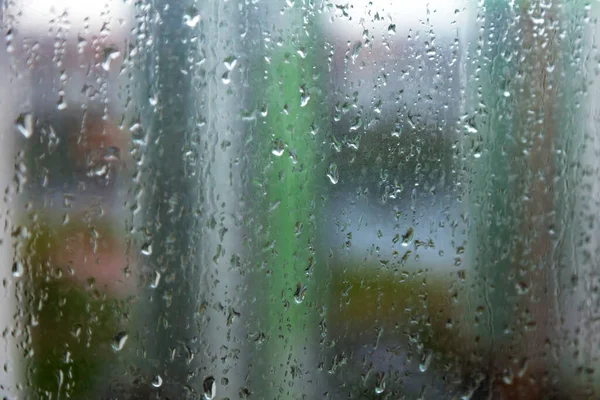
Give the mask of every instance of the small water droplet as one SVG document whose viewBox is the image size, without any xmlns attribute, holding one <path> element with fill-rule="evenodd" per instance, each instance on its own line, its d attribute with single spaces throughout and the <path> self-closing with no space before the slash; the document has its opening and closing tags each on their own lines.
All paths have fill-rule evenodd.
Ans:
<svg viewBox="0 0 600 400">
<path fill-rule="evenodd" d="M 60 111 L 67 109 L 68 105 L 64 96 L 65 95 L 60 95 L 57 104 L 57 109 Z"/>
<path fill-rule="evenodd" d="M 215 398 L 216 396 L 216 381 L 211 375 L 204 380 L 203 385 L 204 394 L 203 395 L 205 400 L 211 400 Z"/>
<path fill-rule="evenodd" d="M 128 335 L 125 331 L 121 331 L 114 337 L 112 343 L 111 342 L 111 347 L 116 351 L 121 351 L 125 345 L 127 341 L 128 337 Z"/>
<path fill-rule="evenodd" d="M 161 277 L 161 273 L 159 271 L 155 271 L 154 274 L 154 278 L 151 284 L 150 283 L 150 288 L 155 289 L 157 288 L 160 282 Z"/>
<path fill-rule="evenodd" d="M 107 175 L 109 170 L 107 165 L 105 164 L 101 164 L 92 169 L 91 174 L 91 175 L 99 177 L 103 177 Z"/>
<path fill-rule="evenodd" d="M 422 357 L 420 362 L 419 365 L 419 371 L 422 372 L 426 372 L 428 369 L 431 363 L 433 356 L 433 352 L 429 351 L 427 351 Z"/>
<path fill-rule="evenodd" d="M 301 107 L 305 107 L 309 101 L 310 99 L 310 95 L 305 85 L 301 85 L 300 89 L 301 97 Z"/>
<path fill-rule="evenodd" d="M 34 129 L 34 119 L 32 113 L 27 112 L 25 113 L 21 113 L 18 117 L 16 121 L 16 125 L 17 129 L 24 137 L 28 139 L 33 135 Z"/>
<path fill-rule="evenodd" d="M 237 58 L 234 56 L 228 56 L 224 61 L 224 65 L 228 71 L 232 71 L 235 67 L 237 63 Z"/>
<path fill-rule="evenodd" d="M 396 25 L 394 24 L 390 24 L 388 27 L 388 33 L 391 34 L 395 34 L 396 32 Z"/>
<path fill-rule="evenodd" d="M 280 157 L 284 152 L 285 146 L 282 140 L 280 139 L 278 139 L 273 142 L 273 147 L 271 151 L 274 156 Z"/>
<path fill-rule="evenodd" d="M 113 60 L 115 60 L 120 57 L 121 53 L 117 49 L 113 47 L 110 47 L 103 50 L 103 57 L 102 68 L 106 71 L 110 71 L 111 65 Z"/>
<path fill-rule="evenodd" d="M 81 324 L 75 324 L 72 329 L 71 331 L 71 335 L 76 338 L 80 336 L 81 333 L 83 328 Z"/>
<path fill-rule="evenodd" d="M 149 104 L 154 107 L 155 106 L 158 104 L 158 99 L 156 95 L 152 95 L 154 96 L 150 96 L 148 100 L 149 100 Z"/>
<path fill-rule="evenodd" d="M 402 241 L 401 245 L 404 247 L 406 247 L 412 242 L 414 234 L 414 231 L 412 227 L 409 227 L 405 234 L 402 235 Z"/>
<path fill-rule="evenodd" d="M 261 117 L 266 117 L 268 114 L 268 110 L 267 106 L 263 106 L 260 110 L 260 113 Z"/>
<path fill-rule="evenodd" d="M 13 263 L 12 268 L 12 276 L 16 278 L 19 278 L 23 276 L 24 274 L 24 268 L 23 264 L 19 261 L 17 261 Z"/>
<path fill-rule="evenodd" d="M 228 85 L 230 82 L 231 84 L 231 79 L 229 75 L 229 71 L 225 71 L 222 76 L 222 80 L 223 84 Z"/>
<path fill-rule="evenodd" d="M 382 394 L 385 390 L 385 374 L 383 373 L 378 373 L 376 376 L 375 394 Z"/>
<path fill-rule="evenodd" d="M 109 146 L 105 149 L 104 154 L 104 159 L 107 161 L 118 161 L 120 158 L 120 149 L 117 147 L 113 146 Z"/>
<path fill-rule="evenodd" d="M 335 163 L 331 163 L 328 169 L 327 176 L 332 184 L 337 184 L 339 180 L 339 174 L 337 165 Z"/>
<path fill-rule="evenodd" d="M 353 122 L 349 129 L 351 131 L 355 131 L 359 129 L 362 125 L 362 118 L 360 117 L 356 117 Z"/>
<path fill-rule="evenodd" d="M 310 95 L 306 94 L 301 96 L 301 107 L 305 107 L 309 101 L 310 99 Z"/>
<path fill-rule="evenodd" d="M 194 7 L 190 7 L 186 12 L 183 18 L 185 23 L 188 27 L 193 28 L 198 24 L 201 18 L 201 16 L 198 10 Z"/>
<path fill-rule="evenodd" d="M 151 383 L 153 387 L 157 388 L 161 387 L 163 383 L 163 379 L 162 378 L 160 375 L 156 375 L 153 379 Z"/>
<path fill-rule="evenodd" d="M 478 130 L 474 125 L 470 124 L 466 124 L 465 127 L 465 131 L 470 134 L 473 134 L 478 132 Z"/>
<path fill-rule="evenodd" d="M 305 297 L 306 292 L 307 288 L 299 283 L 298 282 L 294 296 L 294 300 L 296 304 L 298 304 L 302 303 Z"/>
<path fill-rule="evenodd" d="M 141 252 L 143 255 L 148 256 L 152 254 L 152 243 L 150 242 L 146 243 L 144 243 L 141 248 Z"/>
</svg>

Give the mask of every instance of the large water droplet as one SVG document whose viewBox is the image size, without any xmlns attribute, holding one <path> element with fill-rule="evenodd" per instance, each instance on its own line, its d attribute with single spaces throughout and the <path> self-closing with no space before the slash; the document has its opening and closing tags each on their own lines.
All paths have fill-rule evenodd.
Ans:
<svg viewBox="0 0 600 400">
<path fill-rule="evenodd" d="M 128 338 L 128 334 L 124 331 L 121 331 L 114 337 L 112 343 L 111 342 L 111 347 L 116 351 L 121 351 L 125 345 L 126 342 Z"/>
<path fill-rule="evenodd" d="M 27 112 L 19 115 L 16 121 L 16 127 L 19 132 L 26 138 L 30 138 L 33 134 L 34 130 L 34 119 L 32 113 Z"/>
</svg>

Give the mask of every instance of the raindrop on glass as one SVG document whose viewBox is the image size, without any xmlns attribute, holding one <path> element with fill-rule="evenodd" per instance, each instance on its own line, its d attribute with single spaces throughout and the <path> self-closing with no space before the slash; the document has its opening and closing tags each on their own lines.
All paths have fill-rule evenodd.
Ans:
<svg viewBox="0 0 600 400">
<path fill-rule="evenodd" d="M 201 18 L 201 16 L 198 10 L 194 7 L 190 7 L 186 12 L 183 18 L 185 23 L 188 27 L 193 28 L 198 24 Z"/>
<path fill-rule="evenodd" d="M 148 256 L 152 254 L 152 243 L 148 242 L 149 243 L 144 243 L 141 248 L 141 253 L 146 256 Z"/>
<path fill-rule="evenodd" d="M 160 282 L 161 277 L 161 273 L 159 271 L 155 271 L 153 280 L 150 285 L 150 288 L 155 289 L 157 288 Z"/>
<path fill-rule="evenodd" d="M 19 261 L 17 261 L 13 263 L 12 268 L 12 276 L 15 278 L 19 278 L 23 276 L 24 274 L 24 268 L 23 264 Z"/>
<path fill-rule="evenodd" d="M 423 355 L 423 356 L 419 364 L 419 371 L 423 372 L 427 371 L 431 363 L 433 356 L 433 352 L 429 351 Z"/>
<path fill-rule="evenodd" d="M 296 304 L 298 304 L 302 303 L 305 297 L 306 291 L 306 287 L 300 284 L 298 284 L 296 288 L 296 290 L 294 294 L 294 300 Z"/>
<path fill-rule="evenodd" d="M 125 331 L 121 331 L 114 337 L 112 343 L 111 342 L 111 347 L 116 351 L 121 351 L 125 345 L 127 341 L 128 337 L 128 335 Z"/>
<path fill-rule="evenodd" d="M 406 232 L 406 233 L 402 235 L 402 243 L 401 243 L 403 247 L 406 247 L 412 242 L 414 234 L 414 231 L 412 227 L 409 227 Z"/>
<path fill-rule="evenodd" d="M 156 375 L 153 379 L 151 383 L 153 387 L 157 388 L 161 387 L 163 383 L 163 379 L 162 378 L 160 375 Z"/>
<path fill-rule="evenodd" d="M 332 184 L 337 184 L 339 180 L 339 174 L 337 165 L 335 163 L 331 163 L 328 169 L 327 176 Z"/>
<path fill-rule="evenodd" d="M 110 71 L 111 65 L 113 60 L 115 60 L 120 57 L 120 53 L 117 49 L 110 47 L 111 48 L 106 48 L 103 53 L 103 57 L 102 68 L 106 71 Z"/>
<path fill-rule="evenodd" d="M 30 138 L 33 134 L 34 128 L 34 121 L 33 116 L 30 112 L 20 114 L 16 121 L 16 127 L 19 132 L 26 138 Z"/>
<path fill-rule="evenodd" d="M 279 157 L 284 153 L 284 149 L 285 147 L 283 141 L 280 139 L 273 141 L 273 147 L 271 151 L 273 155 Z"/>
<path fill-rule="evenodd" d="M 375 392 L 377 395 L 382 394 L 385 390 L 385 374 L 383 373 L 378 373 L 376 376 L 376 381 Z"/>
<path fill-rule="evenodd" d="M 206 400 L 211 400 L 215 398 L 216 396 L 216 380 L 211 376 L 205 379 L 203 383 L 203 388 L 204 392 L 203 397 Z"/>
</svg>

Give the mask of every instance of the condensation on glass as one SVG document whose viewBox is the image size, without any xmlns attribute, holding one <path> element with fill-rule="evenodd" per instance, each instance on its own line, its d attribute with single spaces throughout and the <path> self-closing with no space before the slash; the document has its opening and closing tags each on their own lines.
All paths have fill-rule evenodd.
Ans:
<svg viewBox="0 0 600 400">
<path fill-rule="evenodd" d="M 90 2 L 67 0 L 0 0 L 4 45 L 0 46 L 0 186 L 2 190 L 0 248 L 1 397 L 12 399 L 161 399 L 401 399 L 592 399 L 600 396 L 599 351 L 600 280 L 597 217 L 599 213 L 598 118 L 600 3 L 578 0 L 281 1 L 105 0 Z"/>
</svg>

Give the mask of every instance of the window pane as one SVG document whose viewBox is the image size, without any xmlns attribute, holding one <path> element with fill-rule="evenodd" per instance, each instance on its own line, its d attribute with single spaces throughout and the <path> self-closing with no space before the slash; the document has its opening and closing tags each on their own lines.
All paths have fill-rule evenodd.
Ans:
<svg viewBox="0 0 600 400">
<path fill-rule="evenodd" d="M 341 399 L 477 399 L 598 398 L 598 251 L 595 232 L 598 209 L 597 121 L 599 5 L 581 0 L 482 0 L 376 1 L 264 0 L 260 1 L 128 0 L 14 0 L 1 2 L 5 46 L 0 46 L 0 119 L 1 127 L 0 186 L 4 189 L 0 243 L 2 270 L 0 395 L 10 398 Z"/>
</svg>

